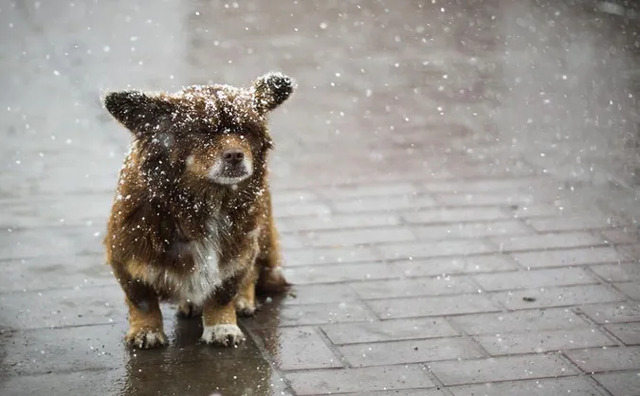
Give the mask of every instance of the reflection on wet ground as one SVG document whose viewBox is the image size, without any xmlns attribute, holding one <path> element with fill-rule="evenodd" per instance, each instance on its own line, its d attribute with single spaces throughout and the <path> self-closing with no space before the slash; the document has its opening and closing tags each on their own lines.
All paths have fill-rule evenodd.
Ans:
<svg viewBox="0 0 640 396">
<path fill-rule="evenodd" d="M 405 2 L 191 1 L 168 0 L 149 2 L 17 2 L 0 5 L 0 100 L 3 170 L 0 176 L 0 383 L 1 394 L 194 394 L 251 395 L 371 392 L 429 395 L 499 394 L 632 394 L 638 388 L 640 320 L 637 220 L 640 53 L 637 14 L 620 11 L 622 2 L 505 0 Z M 241 323 L 250 340 L 234 350 L 198 346 L 199 322 L 177 320 L 171 306 L 164 309 L 169 347 L 153 351 L 127 350 L 121 340 L 127 326 L 122 294 L 103 262 L 101 242 L 117 173 L 129 141 L 128 134 L 109 119 L 98 98 L 109 89 L 127 88 L 176 90 L 185 84 L 215 82 L 244 85 L 268 70 L 281 70 L 297 79 L 297 92 L 270 120 L 276 147 L 271 159 L 274 202 L 289 279 L 297 284 L 291 295 L 266 298 L 258 315 Z"/>
<path fill-rule="evenodd" d="M 3 372 L 13 374 L 4 385 L 6 394 L 38 394 L 47 393 L 60 394 L 71 391 L 75 394 L 115 393 L 128 395 L 147 394 L 208 394 L 212 393 L 258 395 L 278 394 L 285 387 L 281 378 L 271 371 L 270 364 L 262 356 L 259 349 L 253 341 L 234 349 L 210 348 L 197 343 L 202 330 L 199 320 L 172 320 L 167 332 L 171 340 L 171 347 L 148 351 L 128 350 L 122 345 L 122 335 L 126 329 L 125 323 L 56 328 L 44 331 L 28 330 L 21 332 L 8 332 L 2 336 L 4 345 Z M 26 377 L 14 377 L 26 373 L 43 373 Z M 51 378 L 50 373 L 58 373 L 61 379 Z"/>
</svg>

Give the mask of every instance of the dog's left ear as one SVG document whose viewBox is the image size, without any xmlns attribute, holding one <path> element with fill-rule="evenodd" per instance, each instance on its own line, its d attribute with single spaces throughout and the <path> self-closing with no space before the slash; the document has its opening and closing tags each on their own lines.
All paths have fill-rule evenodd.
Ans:
<svg viewBox="0 0 640 396">
<path fill-rule="evenodd" d="M 254 95 L 253 100 L 253 106 L 259 114 L 264 114 L 274 109 L 284 102 L 290 95 L 293 91 L 294 85 L 292 79 L 280 73 L 269 73 L 260 77 L 253 82 L 252 90 Z"/>
<path fill-rule="evenodd" d="M 104 99 L 105 107 L 113 117 L 121 123 L 135 135 L 138 139 L 151 132 L 160 124 L 161 120 L 168 116 L 171 112 L 171 106 L 166 99 L 158 95 L 144 93 L 136 91 L 121 91 L 108 93 Z"/>
</svg>

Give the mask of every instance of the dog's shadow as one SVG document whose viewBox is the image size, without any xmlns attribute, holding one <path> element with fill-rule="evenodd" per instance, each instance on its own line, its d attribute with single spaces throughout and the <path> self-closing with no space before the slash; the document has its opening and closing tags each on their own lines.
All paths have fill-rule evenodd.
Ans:
<svg viewBox="0 0 640 396">
<path fill-rule="evenodd" d="M 150 350 L 129 349 L 126 355 L 126 376 L 123 380 L 120 395 L 172 395 L 199 394 L 208 395 L 218 393 L 224 395 L 268 395 L 276 393 L 284 386 L 281 378 L 273 372 L 269 362 L 252 336 L 259 333 L 261 337 L 277 337 L 277 325 L 282 298 L 275 298 L 256 313 L 255 317 L 243 319 L 239 323 L 248 339 L 244 343 L 236 347 L 226 348 L 206 345 L 199 342 L 202 331 L 201 317 L 189 319 L 177 318 L 174 311 L 165 310 L 165 329 L 170 342 L 167 347 Z"/>
</svg>

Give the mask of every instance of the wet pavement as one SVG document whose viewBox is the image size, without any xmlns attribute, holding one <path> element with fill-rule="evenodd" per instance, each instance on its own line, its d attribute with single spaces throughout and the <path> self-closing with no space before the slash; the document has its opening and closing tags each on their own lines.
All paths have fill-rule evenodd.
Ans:
<svg viewBox="0 0 640 396">
<path fill-rule="evenodd" d="M 252 395 L 305 394 L 502 395 L 638 395 L 640 387 L 640 247 L 637 234 L 640 59 L 638 21 L 601 11 L 616 10 L 614 2 L 596 12 L 592 1 L 556 1 L 305 2 L 225 2 L 197 1 L 0 3 L 0 107 L 2 127 L 0 197 L 0 394 Z M 128 350 L 121 341 L 127 325 L 122 293 L 103 261 L 102 238 L 116 180 L 130 137 L 101 108 L 100 95 L 111 89 L 177 90 L 185 84 L 214 82 L 241 85 L 272 69 L 295 77 L 299 89 L 270 120 L 276 148 L 271 161 L 274 203 L 288 279 L 296 284 L 292 294 L 265 298 L 257 316 L 240 322 L 250 339 L 235 350 L 196 345 L 201 327 L 197 320 L 176 320 L 172 306 L 164 307 L 169 347 L 151 351 Z"/>
</svg>

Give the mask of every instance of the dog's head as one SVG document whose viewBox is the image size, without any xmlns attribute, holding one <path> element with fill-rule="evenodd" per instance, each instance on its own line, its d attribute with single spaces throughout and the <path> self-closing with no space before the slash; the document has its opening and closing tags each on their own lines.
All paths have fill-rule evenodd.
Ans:
<svg viewBox="0 0 640 396">
<path fill-rule="evenodd" d="M 148 182 L 163 184 L 166 180 L 178 179 L 190 182 L 235 185 L 250 178 L 258 168 L 265 166 L 266 153 L 272 146 L 266 123 L 266 115 L 286 100 L 292 92 L 293 84 L 290 78 L 278 73 L 271 73 L 258 78 L 250 88 L 244 89 L 224 85 L 192 86 L 173 94 L 161 93 L 143 93 L 135 91 L 114 92 L 107 94 L 104 101 L 106 109 L 134 135 L 143 173 Z"/>
</svg>

